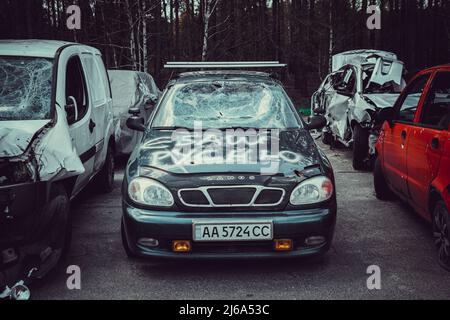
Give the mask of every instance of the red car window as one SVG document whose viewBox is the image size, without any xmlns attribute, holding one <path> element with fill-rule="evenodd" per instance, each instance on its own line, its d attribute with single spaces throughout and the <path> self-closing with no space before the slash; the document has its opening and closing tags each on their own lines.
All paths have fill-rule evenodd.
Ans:
<svg viewBox="0 0 450 320">
<path fill-rule="evenodd" d="M 398 114 L 398 120 L 404 122 L 414 122 L 415 115 L 418 108 L 421 97 L 427 83 L 430 75 L 426 74 L 418 77 L 409 85 L 407 89 L 407 93 L 403 97 L 400 106 Z"/>
<path fill-rule="evenodd" d="M 430 126 L 442 129 L 447 129 L 450 124 L 450 72 L 439 72 L 435 77 L 431 86 L 430 90 L 423 107 L 420 123 L 426 126 Z"/>
</svg>

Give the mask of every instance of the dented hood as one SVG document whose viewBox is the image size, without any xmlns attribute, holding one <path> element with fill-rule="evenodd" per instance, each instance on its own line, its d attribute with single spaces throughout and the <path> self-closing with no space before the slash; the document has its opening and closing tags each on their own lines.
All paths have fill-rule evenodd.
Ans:
<svg viewBox="0 0 450 320">
<path fill-rule="evenodd" d="M 14 157 L 22 155 L 24 153 L 31 142 L 34 135 L 47 124 L 48 124 L 50 120 L 28 120 L 26 121 L 0 121 L 0 157 Z"/>
<path fill-rule="evenodd" d="M 264 160 L 257 156 L 258 159 L 252 163 L 241 160 L 242 152 L 238 155 L 228 151 L 224 147 L 223 152 L 219 157 L 215 154 L 215 163 L 205 163 L 209 160 L 204 160 L 199 163 L 195 161 L 195 155 L 197 154 L 192 146 L 193 155 L 182 161 L 177 160 L 174 156 L 175 143 L 172 138 L 172 131 L 151 131 L 147 136 L 144 143 L 139 147 L 138 154 L 139 165 L 145 167 L 152 167 L 175 174 L 244 173 L 258 173 L 271 175 L 278 174 L 282 174 L 286 176 L 291 176 L 295 174 L 295 170 L 301 170 L 306 167 L 319 164 L 320 158 L 318 151 L 313 139 L 307 131 L 303 129 L 293 129 L 279 131 L 279 139 L 278 152 L 271 147 L 271 143 L 267 143 L 268 148 L 267 152 L 270 156 L 270 160 Z M 205 140 L 201 148 L 205 150 L 210 142 Z M 201 152 L 203 157 L 208 157 L 208 152 Z M 247 144 L 245 153 L 251 153 Z M 232 163 L 225 162 L 231 159 L 235 161 Z"/>
<path fill-rule="evenodd" d="M 386 94 L 388 93 L 385 93 L 381 94 L 365 94 L 365 96 L 375 104 L 377 108 L 381 109 L 389 107 L 393 107 L 400 94 L 398 93 Z"/>
</svg>

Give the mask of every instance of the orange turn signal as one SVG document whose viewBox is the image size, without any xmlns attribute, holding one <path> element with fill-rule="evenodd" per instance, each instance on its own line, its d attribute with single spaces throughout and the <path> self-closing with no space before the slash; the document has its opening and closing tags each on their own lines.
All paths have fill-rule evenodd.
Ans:
<svg viewBox="0 0 450 320">
<path fill-rule="evenodd" d="M 175 252 L 187 252 L 191 251 L 191 242 L 188 240 L 174 240 L 172 243 L 172 250 Z"/>
<path fill-rule="evenodd" d="M 276 240 L 275 241 L 275 250 L 278 251 L 291 251 L 293 247 L 292 244 L 292 240 L 290 239 L 278 239 Z"/>
</svg>

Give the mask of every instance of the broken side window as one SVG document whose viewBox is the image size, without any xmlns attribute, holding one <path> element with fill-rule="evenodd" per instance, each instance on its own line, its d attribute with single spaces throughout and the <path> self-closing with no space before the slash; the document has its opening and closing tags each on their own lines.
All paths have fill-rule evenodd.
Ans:
<svg viewBox="0 0 450 320">
<path fill-rule="evenodd" d="M 50 119 L 51 111 L 52 73 L 53 64 L 52 59 L 29 57 L 0 57 L 0 120 L 37 120 Z"/>
</svg>

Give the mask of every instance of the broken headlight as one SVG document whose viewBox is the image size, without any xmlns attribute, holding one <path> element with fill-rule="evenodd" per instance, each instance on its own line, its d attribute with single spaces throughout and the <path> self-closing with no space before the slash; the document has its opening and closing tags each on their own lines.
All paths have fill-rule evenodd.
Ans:
<svg viewBox="0 0 450 320">
<path fill-rule="evenodd" d="M 334 187 L 332 181 L 328 178 L 324 176 L 317 176 L 306 180 L 302 182 L 292 191 L 290 199 L 290 203 L 293 205 L 302 205 L 319 203 L 328 200 L 332 197 L 334 191 Z"/>
<path fill-rule="evenodd" d="M 0 163 L 0 184 L 15 184 L 29 182 L 34 180 L 34 170 L 32 170 L 31 165 L 21 161 L 17 162 L 6 162 Z"/>
<path fill-rule="evenodd" d="M 135 202 L 143 205 L 161 207 L 170 207 L 174 205 L 174 199 L 170 191 L 163 185 L 157 181 L 152 179 L 139 177 L 131 181 L 128 187 L 128 193 L 130 198 Z"/>
</svg>

